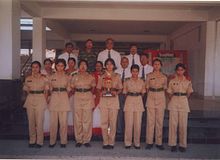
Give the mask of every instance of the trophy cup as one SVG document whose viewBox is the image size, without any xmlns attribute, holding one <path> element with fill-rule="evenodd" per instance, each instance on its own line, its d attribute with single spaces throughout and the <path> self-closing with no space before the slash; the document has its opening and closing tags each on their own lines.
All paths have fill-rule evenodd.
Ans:
<svg viewBox="0 0 220 160">
<path fill-rule="evenodd" d="M 104 79 L 104 83 L 105 93 L 103 93 L 103 97 L 113 97 L 112 92 L 111 94 L 112 84 L 112 79 L 110 75 L 107 75 Z"/>
</svg>

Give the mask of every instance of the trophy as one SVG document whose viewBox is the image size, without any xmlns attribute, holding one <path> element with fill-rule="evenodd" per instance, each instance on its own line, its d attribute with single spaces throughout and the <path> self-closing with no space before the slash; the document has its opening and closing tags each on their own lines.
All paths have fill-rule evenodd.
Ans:
<svg viewBox="0 0 220 160">
<path fill-rule="evenodd" d="M 107 75 L 108 76 L 104 77 L 104 85 L 105 93 L 103 93 L 103 97 L 113 97 L 114 95 L 113 96 L 111 92 L 112 86 L 112 80 L 111 75 L 107 73 Z"/>
</svg>

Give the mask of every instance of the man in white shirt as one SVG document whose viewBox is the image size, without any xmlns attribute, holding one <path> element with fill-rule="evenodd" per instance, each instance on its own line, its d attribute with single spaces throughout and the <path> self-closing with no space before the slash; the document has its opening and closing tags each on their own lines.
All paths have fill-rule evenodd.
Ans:
<svg viewBox="0 0 220 160">
<path fill-rule="evenodd" d="M 105 42 L 106 42 L 106 49 L 100 52 L 98 55 L 97 61 L 101 61 L 104 65 L 105 61 L 109 58 L 112 58 L 115 62 L 117 68 L 120 68 L 121 57 L 119 52 L 118 52 L 113 49 L 114 45 L 114 40 L 112 38 L 108 38 Z"/>
<path fill-rule="evenodd" d="M 139 77 L 140 77 L 145 81 L 147 77 L 147 74 L 152 72 L 153 71 L 153 67 L 152 66 L 148 64 L 149 60 L 148 54 L 141 54 L 140 59 L 141 64 L 140 68 Z"/>
<path fill-rule="evenodd" d="M 78 64 L 77 60 L 78 62 L 78 55 L 77 55 L 73 53 L 74 47 L 72 43 L 70 42 L 69 42 L 65 44 L 65 49 L 64 53 L 63 53 L 60 55 L 59 55 L 58 59 L 63 59 L 67 62 L 65 63 L 68 64 L 68 59 L 70 58 L 74 58 L 76 60 L 76 64 Z M 68 69 L 68 65 L 67 64 L 66 69 Z M 75 65 L 76 67 L 77 69 L 77 65 Z"/>
<path fill-rule="evenodd" d="M 129 61 L 129 68 L 134 64 L 140 65 L 138 66 L 141 67 L 140 56 L 139 54 L 138 56 L 137 49 L 137 45 L 135 44 L 131 44 L 130 47 L 130 53 L 127 57 Z"/>
<path fill-rule="evenodd" d="M 124 94 L 120 93 L 119 95 L 119 99 L 120 107 L 118 114 L 117 129 L 117 134 L 124 135 L 124 128 L 125 124 L 124 119 L 124 115 L 123 108 L 124 110 L 125 100 L 126 96 Z M 129 67 L 129 61 L 127 57 L 122 57 L 121 60 L 121 67 L 116 70 L 115 72 L 121 75 L 121 79 L 123 84 L 126 79 L 131 77 L 130 67 L 129 69 L 128 65 Z"/>
</svg>

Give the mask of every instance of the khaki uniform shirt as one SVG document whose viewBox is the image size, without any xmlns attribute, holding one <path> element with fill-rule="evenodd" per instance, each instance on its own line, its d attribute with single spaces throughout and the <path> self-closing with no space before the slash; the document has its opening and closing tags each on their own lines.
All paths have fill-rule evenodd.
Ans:
<svg viewBox="0 0 220 160">
<path fill-rule="evenodd" d="M 49 88 L 48 79 L 44 76 L 39 76 L 38 78 L 34 77 L 31 75 L 32 76 L 28 76 L 25 80 L 24 87 L 23 85 L 23 90 L 28 91 L 26 92 L 33 91 L 44 91 L 49 90 Z M 47 102 L 44 94 L 34 94 L 28 93 L 28 95 L 25 102 L 24 107 L 27 108 L 42 108 L 42 109 L 46 108 Z"/>
<path fill-rule="evenodd" d="M 193 92 L 192 85 L 191 81 L 187 80 L 184 76 L 184 78 L 183 80 L 179 80 L 177 76 L 169 82 L 169 84 L 167 92 L 170 94 L 172 94 L 176 92 L 181 93 L 185 93 L 189 94 Z M 190 112 L 188 101 L 188 100 L 187 96 L 177 96 L 173 95 L 168 105 L 168 110 L 179 111 Z"/>
<path fill-rule="evenodd" d="M 149 88 L 157 89 L 162 88 L 165 90 L 167 89 L 167 77 L 162 73 L 161 73 L 158 75 L 155 74 L 155 72 L 152 72 L 147 75 L 146 86 L 147 90 L 148 88 L 148 93 L 146 105 L 149 108 L 161 108 L 165 109 L 166 107 L 166 102 L 165 91 L 154 92 L 149 90 Z"/>
<path fill-rule="evenodd" d="M 117 95 L 113 97 L 105 97 L 101 96 L 99 105 L 101 109 L 102 108 L 117 109 L 119 109 L 119 102 L 118 95 Z M 120 75 L 116 73 L 114 73 L 111 75 L 112 83 L 112 88 L 114 88 L 120 90 L 123 88 L 121 80 Z M 103 89 L 101 88 L 105 87 L 105 83 L 104 80 L 107 75 L 105 72 L 99 79 L 98 81 L 97 88 L 98 89 Z"/>
<path fill-rule="evenodd" d="M 58 76 L 57 73 L 56 73 L 49 77 L 50 84 L 50 88 L 52 92 L 51 96 L 51 99 L 49 105 L 49 110 L 52 111 L 70 111 L 70 105 L 68 95 L 68 91 L 70 91 L 71 90 L 70 85 L 70 79 L 68 75 L 64 74 L 62 76 Z M 63 92 L 57 91 L 52 91 L 53 89 L 54 88 L 65 88 L 68 90 L 66 91 L 61 91 Z"/>
<path fill-rule="evenodd" d="M 146 92 L 145 85 L 144 81 L 142 79 L 138 78 L 137 80 L 132 80 L 134 79 L 130 78 L 124 82 L 124 84 L 123 93 L 126 94 L 129 92 L 134 93 L 140 93 L 144 94 Z M 144 111 L 143 101 L 142 100 L 142 96 L 129 96 L 129 94 L 126 98 L 125 104 L 124 111 L 129 111 L 133 112 L 137 111 L 142 112 Z"/>
<path fill-rule="evenodd" d="M 96 85 L 95 78 L 87 72 L 83 74 L 79 73 L 76 73 L 78 74 L 74 75 L 71 81 L 71 87 L 77 89 L 91 89 L 95 87 Z M 75 108 L 86 109 L 91 109 L 95 107 L 93 94 L 91 93 L 93 92 L 89 91 L 87 92 L 75 92 L 74 97 L 74 106 Z"/>
</svg>

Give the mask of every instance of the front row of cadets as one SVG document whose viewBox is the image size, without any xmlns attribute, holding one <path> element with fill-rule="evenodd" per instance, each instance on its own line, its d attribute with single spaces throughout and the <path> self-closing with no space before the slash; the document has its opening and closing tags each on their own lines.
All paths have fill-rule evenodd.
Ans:
<svg viewBox="0 0 220 160">
<path fill-rule="evenodd" d="M 146 104 L 147 108 L 146 148 L 151 149 L 154 143 L 153 140 L 155 135 L 155 144 L 158 149 L 164 150 L 163 141 L 163 127 L 164 113 L 166 106 L 166 92 L 169 96 L 168 102 L 169 118 L 169 131 L 168 144 L 173 152 L 177 151 L 177 128 L 179 128 L 179 150 L 185 153 L 187 146 L 187 126 L 189 107 L 188 102 L 188 98 L 193 91 L 191 81 L 187 79 L 184 75 L 186 69 L 184 65 L 180 63 L 176 65 L 175 71 L 176 71 L 175 77 L 170 81 L 167 88 L 167 77 L 161 71 L 162 63 L 159 59 L 155 59 L 152 64 L 154 71 L 148 74 L 145 82 L 138 75 L 140 68 L 135 64 L 130 67 L 131 77 L 126 79 L 123 83 L 119 74 L 115 73 L 115 63 L 113 59 L 109 58 L 105 62 L 104 66 L 106 69 L 102 75 L 100 70 L 92 75 L 87 72 L 88 64 L 86 60 L 80 60 L 77 73 L 74 68 L 75 63 L 74 59 L 69 59 L 70 66 L 66 75 L 65 69 L 66 65 L 65 60 L 59 58 L 55 63 L 56 72 L 46 77 L 41 74 L 41 64 L 37 61 L 32 62 L 31 66 L 32 70 L 32 74 L 26 78 L 23 89 L 27 92 L 27 97 L 24 106 L 27 110 L 29 126 L 29 147 L 33 147 L 42 148 L 44 136 L 43 134 L 44 112 L 47 106 L 50 113 L 50 143 L 49 147 L 53 148 L 56 144 L 58 125 L 59 123 L 60 143 L 61 147 L 66 147 L 67 141 L 67 115 L 71 108 L 69 101 L 69 97 L 73 95 L 74 98 L 73 103 L 74 109 L 73 114 L 74 128 L 74 132 L 76 143 L 76 147 L 83 145 L 87 147 L 91 147 L 90 141 L 92 136 L 92 113 L 93 109 L 99 100 L 102 133 L 103 141 L 103 149 L 113 149 L 115 144 L 115 138 L 117 127 L 117 121 L 119 106 L 119 100 L 118 96 L 121 92 L 126 96 L 124 109 L 125 125 L 124 143 L 126 149 L 131 148 L 133 139 L 135 149 L 140 149 L 140 141 L 142 117 L 142 113 L 144 112 L 143 95 L 147 92 L 148 95 Z M 103 66 L 97 62 L 97 69 Z M 92 94 L 96 94 L 96 98 L 99 97 L 97 101 Z M 112 96 L 105 96 L 110 94 Z"/>
</svg>

